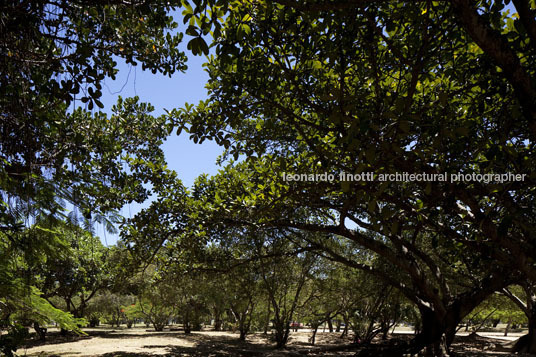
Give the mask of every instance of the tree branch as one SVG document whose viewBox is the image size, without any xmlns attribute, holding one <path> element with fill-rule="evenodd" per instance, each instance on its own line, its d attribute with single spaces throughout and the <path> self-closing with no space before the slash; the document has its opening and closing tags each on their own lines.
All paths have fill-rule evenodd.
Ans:
<svg viewBox="0 0 536 357">
<path fill-rule="evenodd" d="M 536 50 L 536 28 L 535 11 L 530 9 L 529 0 L 513 0 L 513 2 L 517 11 L 521 21 L 526 30 L 531 42 L 534 49 Z"/>
<path fill-rule="evenodd" d="M 520 60 L 517 55 L 509 45 L 508 40 L 500 33 L 492 28 L 478 13 L 471 1 L 467 0 L 451 0 L 454 12 L 458 20 L 478 46 L 488 55 L 494 60 L 497 65 L 501 68 L 507 79 L 513 87 L 530 127 L 533 138 L 536 138 L 536 92 L 531 79 L 521 64 Z"/>
</svg>

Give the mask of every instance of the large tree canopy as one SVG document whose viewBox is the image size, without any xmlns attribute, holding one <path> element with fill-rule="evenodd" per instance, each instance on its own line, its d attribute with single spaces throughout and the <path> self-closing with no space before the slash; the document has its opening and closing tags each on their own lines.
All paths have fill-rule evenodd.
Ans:
<svg viewBox="0 0 536 357">
<path fill-rule="evenodd" d="M 2 239 L 10 250 L 27 243 L 27 235 L 18 234 L 38 208 L 51 214 L 59 210 L 58 195 L 84 208 L 85 216 L 119 207 L 126 202 L 148 198 L 148 182 L 159 196 L 153 204 L 129 221 L 123 232 L 128 247 L 149 264 L 160 248 L 166 264 L 189 269 L 189 262 L 209 258 L 207 246 L 230 247 L 233 253 L 253 252 L 259 237 L 276 237 L 308 260 L 315 254 L 370 274 L 396 288 L 418 307 L 423 325 L 421 333 L 404 349 L 413 354 L 428 345 L 435 355 L 445 355 L 460 320 L 492 293 L 513 283 L 536 282 L 536 252 L 534 203 L 536 114 L 536 5 L 533 1 L 450 0 L 409 2 L 377 0 L 304 1 L 220 1 L 163 3 L 135 2 L 128 5 L 113 1 L 92 6 L 77 3 L 13 2 L 4 5 L 0 30 L 3 36 L 1 80 L 2 124 L 0 184 L 2 191 Z M 152 107 L 132 99 L 120 100 L 110 115 L 88 112 L 98 105 L 103 77 L 115 75 L 115 55 L 130 63 L 141 62 L 144 68 L 168 74 L 184 69 L 184 55 L 176 48 L 182 38 L 168 12 L 183 5 L 186 34 L 194 37 L 187 46 L 195 54 L 210 52 L 203 36 L 212 34 L 212 50 L 207 63 L 209 99 L 158 118 L 151 116 Z M 174 129 L 188 132 L 196 143 L 211 138 L 228 149 L 222 160 L 235 157 L 215 178 L 200 177 L 190 193 L 166 167 L 159 144 Z M 451 175 L 489 175 L 506 173 L 523 179 L 508 180 L 451 180 Z M 380 175 L 427 174 L 435 180 L 379 180 Z M 529 310 L 529 349 L 536 353 L 536 315 Z M 256 247 L 260 255 L 271 255 L 276 241 L 268 240 Z M 318 174 L 319 180 L 291 179 L 296 174 Z M 280 319 L 288 337 L 289 313 Z M 69 109 L 79 99 L 87 108 Z M 366 179 L 348 179 L 347 175 L 365 175 Z M 21 15 L 29 20 L 20 26 Z"/>
<path fill-rule="evenodd" d="M 503 270 L 513 270 L 512 278 L 520 273 L 527 279 L 536 280 L 534 225 L 534 102 L 535 52 L 533 31 L 535 4 L 525 1 L 514 2 L 518 15 L 512 16 L 502 2 L 434 1 L 404 2 L 383 1 L 313 2 L 217 3 L 212 10 L 228 14 L 221 23 L 200 15 L 199 22 L 215 26 L 215 53 L 207 63 L 209 100 L 173 113 L 181 130 L 187 130 L 195 142 L 212 139 L 227 147 L 229 156 L 244 157 L 246 162 L 226 172 L 205 190 L 209 212 L 220 222 L 326 233 L 343 237 L 377 254 L 409 276 L 422 307 L 423 319 L 429 309 L 442 326 L 437 330 L 424 328 L 430 339 L 437 340 L 472 309 L 470 302 L 456 299 L 444 274 L 460 262 L 467 265 L 471 274 L 479 270 L 482 281 L 473 284 L 479 300 L 495 288 L 486 282 L 508 281 L 489 269 L 490 262 L 499 262 Z M 450 181 L 450 174 L 525 174 L 524 181 Z M 379 174 L 447 174 L 447 180 L 399 181 L 378 181 Z M 335 181 L 294 181 L 284 180 L 287 174 L 333 174 Z M 334 249 L 324 240 L 315 247 L 349 264 L 364 268 Z M 377 176 L 375 181 L 339 179 L 341 174 L 360 174 L 369 172 Z M 404 291 L 404 279 L 392 283 Z M 437 258 L 430 258 L 430 251 L 436 251 Z M 427 285 L 435 280 L 440 288 Z M 212 222 L 208 217 L 195 222 Z M 464 292 L 462 300 L 473 294 Z"/>
<path fill-rule="evenodd" d="M 536 278 L 534 265 L 533 204 L 534 157 L 530 116 L 526 115 L 525 102 L 519 98 L 518 85 L 508 71 L 482 43 L 470 35 L 474 30 L 460 18 L 459 7 L 465 2 L 416 2 L 409 4 L 370 1 L 367 6 L 345 6 L 343 11 L 331 6 L 319 7 L 317 11 L 268 3 L 236 7 L 223 26 L 225 36 L 216 41 L 216 55 L 208 63 L 210 99 L 176 114 L 195 140 L 212 138 L 227 146 L 231 155 L 247 155 L 267 184 L 259 185 L 256 195 L 262 202 L 267 198 L 290 207 L 321 207 L 337 214 L 336 222 L 350 220 L 356 225 L 382 233 L 399 234 L 406 229 L 427 229 L 442 237 L 482 251 L 505 263 L 514 265 L 528 277 Z M 535 50 L 524 20 L 509 16 L 501 2 L 479 2 L 477 27 L 483 25 L 506 42 L 504 50 L 515 54 L 528 82 L 534 75 Z M 412 173 L 484 174 L 499 173 L 526 174 L 524 181 L 510 182 L 441 182 L 339 182 L 340 173 L 359 174 L 364 172 L 383 173 L 407 172 Z M 283 173 L 331 173 L 338 179 L 333 182 L 284 182 Z"/>
</svg>

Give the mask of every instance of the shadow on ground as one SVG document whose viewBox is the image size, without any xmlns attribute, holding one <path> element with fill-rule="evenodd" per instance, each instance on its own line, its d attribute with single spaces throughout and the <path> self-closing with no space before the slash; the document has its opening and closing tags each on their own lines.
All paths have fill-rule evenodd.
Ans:
<svg viewBox="0 0 536 357">
<path fill-rule="evenodd" d="M 302 342 L 297 342 L 290 340 L 290 345 L 285 349 L 276 349 L 273 342 L 270 337 L 258 334 L 248 337 L 252 340 L 241 341 L 233 335 L 206 335 L 202 333 L 195 333 L 188 335 L 181 333 L 174 335 L 192 344 L 192 346 L 162 345 L 146 345 L 142 347 L 148 352 L 131 352 L 117 351 L 99 355 L 99 357 L 133 357 L 152 356 L 151 350 L 160 349 L 165 349 L 166 353 L 159 356 L 181 356 L 204 357 L 223 357 L 234 356 L 241 357 L 250 356 L 254 357 L 259 356 L 268 357 L 285 356 L 289 357 L 300 356 L 351 356 L 355 355 L 356 346 L 343 345 L 326 347 L 326 345 L 311 346 Z M 333 341 L 333 336 L 330 336 L 329 342 L 344 342 L 337 338 Z"/>
<path fill-rule="evenodd" d="M 116 351 L 95 355 L 101 357 L 132 357 L 153 356 L 156 350 L 160 350 L 159 356 L 225 357 L 232 356 L 261 356 L 268 357 L 285 356 L 289 357 L 300 356 L 318 357 L 323 356 L 354 356 L 360 351 L 360 346 L 350 344 L 351 339 L 340 339 L 338 334 L 317 334 L 318 345 L 312 346 L 306 342 L 309 334 L 302 332 L 292 335 L 287 348 L 282 350 L 274 348 L 275 343 L 269 335 L 255 334 L 248 336 L 248 340 L 242 341 L 237 338 L 237 334 L 225 333 L 195 332 L 189 335 L 177 330 L 158 332 L 151 330 L 96 330 L 88 332 L 88 336 L 62 336 L 58 333 L 51 333 L 46 341 L 33 341 L 33 346 L 71 342 L 83 339 L 91 339 L 95 337 L 109 339 L 131 339 L 146 338 L 151 336 L 185 340 L 185 345 L 170 344 L 169 340 L 161 343 L 152 343 L 149 339 L 146 345 L 142 345 L 142 351 L 136 352 Z M 514 342 L 509 342 L 492 338 L 484 337 L 475 334 L 468 336 L 457 336 L 452 346 L 453 355 L 461 357 L 477 356 L 494 357 L 515 356 L 509 353 Z M 413 335 L 401 335 L 395 334 L 393 340 L 387 341 L 376 341 L 375 345 L 388 344 L 395 341 L 408 341 Z M 74 352 L 68 353 L 55 353 L 47 356 L 71 356 L 77 357 Z"/>
</svg>

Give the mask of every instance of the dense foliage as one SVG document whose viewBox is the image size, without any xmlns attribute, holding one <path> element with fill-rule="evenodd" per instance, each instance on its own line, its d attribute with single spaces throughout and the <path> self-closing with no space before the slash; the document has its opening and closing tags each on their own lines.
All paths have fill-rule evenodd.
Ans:
<svg viewBox="0 0 536 357">
<path fill-rule="evenodd" d="M 511 324 L 523 313 L 530 332 L 517 348 L 536 354 L 536 251 L 534 203 L 536 112 L 536 5 L 533 0 L 365 1 L 247 1 L 209 0 L 190 3 L 133 2 L 130 6 L 112 1 L 94 6 L 51 2 L 9 2 L 2 7 L 0 99 L 2 103 L 0 240 L 3 260 L 0 264 L 2 319 L 16 337 L 22 333 L 13 316 L 23 313 L 39 325 L 53 320 L 70 329 L 77 320 L 54 306 L 90 320 L 132 324 L 140 319 L 160 330 L 176 319 L 188 334 L 213 318 L 215 328 L 235 327 L 243 340 L 252 329 L 267 331 L 273 327 L 276 345 L 284 348 L 297 318 L 310 323 L 313 344 L 318 326 L 338 320 L 371 355 L 425 352 L 445 357 L 461 323 L 483 325 L 495 315 Z M 183 6 L 182 18 L 192 54 L 208 54 L 205 67 L 209 75 L 207 100 L 154 117 L 152 107 L 134 98 L 120 99 L 108 114 L 92 111 L 100 102 L 102 79 L 116 75 L 116 57 L 166 75 L 185 68 L 185 54 L 178 49 L 183 36 L 169 13 Z M 200 176 L 189 190 L 174 172 L 168 171 L 160 145 L 173 132 L 189 134 L 194 143 L 213 140 L 226 148 L 217 176 Z M 72 203 L 89 222 L 133 201 L 142 202 L 153 192 L 157 195 L 149 207 L 121 224 L 123 244 L 113 250 L 101 246 L 92 232 L 62 218 L 62 199 Z M 370 344 L 375 337 L 386 337 L 392 325 L 401 320 L 415 324 L 416 336 L 411 342 L 394 343 L 379 351 Z M 395 179 L 401 174 L 428 176 L 425 180 Z M 498 181 L 494 174 L 509 174 L 510 180 Z M 472 179 L 451 179 L 460 173 Z"/>
</svg>

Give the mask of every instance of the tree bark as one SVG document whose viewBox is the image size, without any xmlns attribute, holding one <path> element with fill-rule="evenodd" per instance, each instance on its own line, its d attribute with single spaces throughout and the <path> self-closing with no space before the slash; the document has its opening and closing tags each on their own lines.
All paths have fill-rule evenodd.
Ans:
<svg viewBox="0 0 536 357">
<path fill-rule="evenodd" d="M 271 301 L 268 295 L 267 304 L 267 313 L 265 322 L 264 327 L 264 331 L 262 332 L 266 335 L 268 333 L 270 321 L 271 313 Z"/>
<path fill-rule="evenodd" d="M 536 306 L 534 306 L 532 310 L 532 315 L 530 319 L 529 318 L 528 344 L 527 353 L 534 354 L 536 354 Z"/>
<path fill-rule="evenodd" d="M 343 315 L 344 327 L 342 332 L 340 336 L 340 338 L 343 338 L 348 335 L 349 325 L 349 321 L 350 321 L 349 317 L 346 313 L 344 314 Z"/>
<path fill-rule="evenodd" d="M 309 339 L 309 343 L 310 341 L 311 345 L 315 345 L 316 334 L 318 329 L 319 325 L 315 324 L 313 328 L 313 332 L 310 338 Z"/>
<path fill-rule="evenodd" d="M 192 330 L 191 325 L 190 313 L 187 309 L 184 313 L 183 317 L 183 321 L 182 321 L 185 334 L 190 334 Z"/>
<path fill-rule="evenodd" d="M 153 324 L 153 326 L 155 330 L 156 331 L 158 332 L 163 331 L 164 326 L 162 325 L 155 324 L 154 326 Z"/>
<path fill-rule="evenodd" d="M 504 333 L 505 338 L 508 334 L 511 324 L 511 320 L 510 318 L 505 328 Z"/>
<path fill-rule="evenodd" d="M 219 308 L 215 307 L 214 310 L 214 331 L 221 331 L 222 325 L 222 319 L 221 315 L 222 315 L 221 311 Z"/>
<path fill-rule="evenodd" d="M 276 321 L 275 326 L 275 332 L 276 348 L 284 348 L 287 344 L 290 331 L 290 326 L 281 321 Z"/>
<path fill-rule="evenodd" d="M 240 336 L 239 338 L 244 341 L 246 339 L 246 335 L 249 333 L 250 327 L 250 322 L 249 324 L 248 319 L 247 310 L 240 315 L 239 316 L 239 321 L 238 319 L 239 325 Z"/>
<path fill-rule="evenodd" d="M 34 321 L 33 325 L 34 329 L 38 335 L 40 341 L 45 341 L 46 337 L 47 328 L 40 327 L 39 323 Z"/>
<path fill-rule="evenodd" d="M 409 353 L 418 353 L 425 347 L 425 356 L 444 357 L 449 357 L 449 348 L 454 338 L 457 326 L 461 319 L 458 309 L 454 308 L 447 310 L 444 316 L 438 316 L 433 310 L 421 307 L 420 309 L 422 325 L 422 329 L 412 342 L 412 346 Z"/>
<path fill-rule="evenodd" d="M 528 334 L 523 336 L 519 338 L 514 347 L 512 352 L 521 353 L 536 354 L 536 306 L 531 309 L 531 316 L 528 316 Z"/>
<path fill-rule="evenodd" d="M 189 322 L 185 322 L 183 325 L 185 334 L 190 334 L 191 332 L 191 327 Z"/>
</svg>

